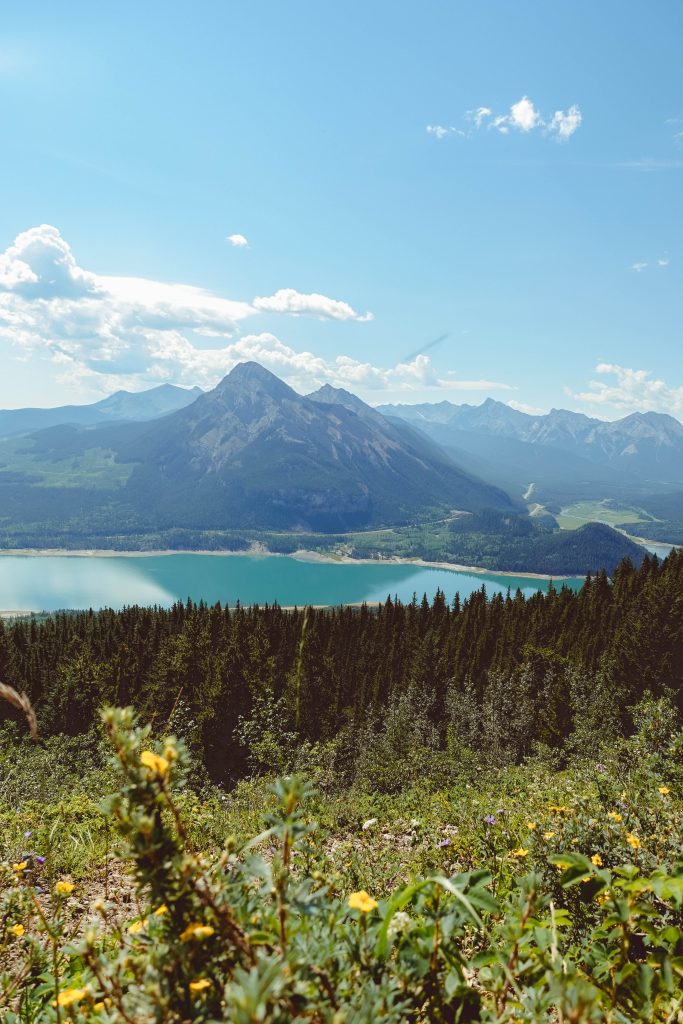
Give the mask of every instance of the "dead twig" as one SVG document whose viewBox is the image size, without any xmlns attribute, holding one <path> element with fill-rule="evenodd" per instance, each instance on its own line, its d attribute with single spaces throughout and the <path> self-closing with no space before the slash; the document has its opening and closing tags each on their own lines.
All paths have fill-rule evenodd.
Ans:
<svg viewBox="0 0 683 1024">
<path fill-rule="evenodd" d="M 25 693 L 19 693 L 13 688 L 0 682 L 0 699 L 4 699 L 20 711 L 25 715 L 32 739 L 37 742 L 39 738 L 37 720 L 35 712 L 28 697 Z"/>
</svg>

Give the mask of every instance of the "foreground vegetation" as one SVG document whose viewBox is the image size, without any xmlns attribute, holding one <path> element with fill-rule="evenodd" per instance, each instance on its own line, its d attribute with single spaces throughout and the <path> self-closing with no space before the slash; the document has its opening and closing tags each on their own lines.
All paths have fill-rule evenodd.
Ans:
<svg viewBox="0 0 683 1024">
<path fill-rule="evenodd" d="M 44 796 L 56 796 L 54 776 L 45 776 L 50 759 L 70 763 L 68 751 L 14 748 L 19 775 L 4 785 L 0 882 L 0 1014 L 6 1022 L 33 1021 L 408 1021 L 676 1021 L 683 1005 L 683 873 L 680 794 L 683 781 L 683 738 L 666 703 L 648 701 L 638 710 L 639 733 L 604 752 L 606 764 L 578 760 L 558 774 L 541 758 L 481 777 L 481 762 L 461 758 L 446 788 L 407 777 L 405 791 L 382 799 L 360 780 L 349 792 L 335 795 L 323 758 L 307 767 L 318 783 L 318 796 L 296 775 L 269 786 L 261 779 L 243 783 L 231 794 L 192 785 L 193 768 L 183 743 L 136 728 L 131 712 L 107 712 L 103 720 L 117 767 L 94 767 L 100 752 L 93 747 L 91 773 L 68 799 L 51 803 L 20 796 L 29 767 Z M 102 806 L 93 793 L 106 781 L 115 791 Z M 130 876 L 120 874 L 119 858 L 130 866 Z M 85 761 L 71 765 L 83 778 Z"/>
<path fill-rule="evenodd" d="M 455 602 L 322 612 L 180 606 L 169 612 L 135 609 L 14 624 L 0 632 L 0 677 L 27 688 L 37 708 L 42 741 L 29 740 L 22 710 L 7 704 L 0 736 L 0 1020 L 7 1021 L 241 1021 L 489 1021 L 576 1022 L 681 1021 L 683 1013 L 683 658 L 683 556 L 591 580 L 582 591 Z M 134 702 L 136 711 L 97 710 L 112 700 Z"/>
</svg>

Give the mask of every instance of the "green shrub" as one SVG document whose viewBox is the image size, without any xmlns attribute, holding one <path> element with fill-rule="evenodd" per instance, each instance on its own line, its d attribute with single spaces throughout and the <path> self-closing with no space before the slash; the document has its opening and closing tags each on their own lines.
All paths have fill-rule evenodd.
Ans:
<svg viewBox="0 0 683 1024">
<path fill-rule="evenodd" d="M 447 841 L 430 847 L 432 857 L 479 860 L 467 870 L 426 873 L 386 893 L 349 890 L 344 861 L 316 831 L 310 816 L 312 796 L 306 783 L 294 775 L 274 783 L 263 832 L 246 842 L 228 838 L 214 854 L 203 854 L 201 844 L 214 848 L 226 819 L 186 788 L 187 754 L 183 744 L 171 738 L 157 749 L 129 711 L 107 711 L 103 716 L 122 781 L 104 810 L 133 869 L 137 904 L 133 917 L 122 923 L 104 899 L 85 912 L 78 883 L 68 879 L 47 882 L 35 858 L 2 865 L 0 872 L 0 1019 L 9 1024 L 33 1021 L 132 1022 L 285 1022 L 514 1021 L 610 1022 L 680 1020 L 683 1009 L 683 872 L 680 809 L 672 786 L 643 759 L 625 782 L 639 793 L 615 792 L 612 777 L 574 796 L 554 797 L 560 780 L 539 768 L 522 799 L 510 774 L 497 813 L 486 813 L 476 796 Z M 672 770 L 680 753 L 675 733 L 667 732 L 659 745 L 657 771 Z M 248 803 L 256 788 L 236 796 Z"/>
</svg>

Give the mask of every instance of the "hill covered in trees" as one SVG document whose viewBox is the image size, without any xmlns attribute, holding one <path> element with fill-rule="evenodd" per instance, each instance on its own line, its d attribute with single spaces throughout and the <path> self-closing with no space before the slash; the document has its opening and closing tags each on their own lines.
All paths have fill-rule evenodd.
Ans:
<svg viewBox="0 0 683 1024">
<path fill-rule="evenodd" d="M 0 628 L 0 678 L 30 695 L 44 733 L 82 734 L 92 728 L 102 704 L 134 705 L 147 721 L 176 724 L 182 712 L 183 732 L 215 781 L 234 781 L 252 769 L 256 752 L 272 744 L 281 762 L 302 744 L 336 743 L 339 773 L 356 771 L 357 762 L 386 740 L 389 721 L 398 721 L 420 747 L 441 751 L 460 745 L 516 762 L 542 744 L 559 751 L 594 745 L 598 736 L 627 734 L 632 726 L 631 709 L 646 692 L 670 698 L 683 712 L 683 554 L 673 554 L 662 563 L 647 557 L 637 570 L 627 561 L 618 567 L 611 583 L 603 572 L 587 580 L 580 592 L 555 588 L 527 599 L 520 593 L 487 597 L 485 589 L 449 606 L 442 596 L 405 605 L 388 601 L 378 608 L 285 611 L 277 607 L 231 609 L 189 604 L 166 610 L 143 608 L 51 616 L 46 622 L 22 621 Z"/>
</svg>

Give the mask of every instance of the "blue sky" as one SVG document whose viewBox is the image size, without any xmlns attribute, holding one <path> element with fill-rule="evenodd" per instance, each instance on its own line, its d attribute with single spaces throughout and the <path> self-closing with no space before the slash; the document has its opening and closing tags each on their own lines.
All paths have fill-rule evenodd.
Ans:
<svg viewBox="0 0 683 1024">
<path fill-rule="evenodd" d="M 570 407 L 609 419 L 642 408 L 683 415 L 681 313 L 683 134 L 682 6 L 672 2 L 402 2 L 379 0 L 244 2 L 47 3 L 5 7 L 0 32 L 0 188 L 0 407 L 93 400 L 121 386 L 136 390 L 164 381 L 210 387 L 241 358 L 257 358 L 303 392 L 326 382 L 347 387 L 370 401 L 480 401 L 489 395 L 525 408 Z"/>
</svg>

